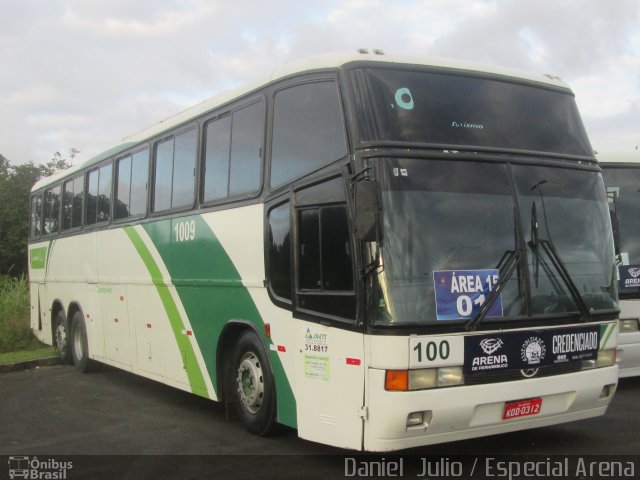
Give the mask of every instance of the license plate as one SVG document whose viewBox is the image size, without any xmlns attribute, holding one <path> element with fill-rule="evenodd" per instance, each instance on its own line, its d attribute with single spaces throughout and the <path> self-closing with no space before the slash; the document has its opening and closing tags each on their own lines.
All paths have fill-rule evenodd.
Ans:
<svg viewBox="0 0 640 480">
<path fill-rule="evenodd" d="M 535 398 L 531 399 L 509 402 L 505 404 L 503 419 L 508 420 L 521 417 L 535 415 L 539 413 L 542 405 L 542 398 Z"/>
</svg>

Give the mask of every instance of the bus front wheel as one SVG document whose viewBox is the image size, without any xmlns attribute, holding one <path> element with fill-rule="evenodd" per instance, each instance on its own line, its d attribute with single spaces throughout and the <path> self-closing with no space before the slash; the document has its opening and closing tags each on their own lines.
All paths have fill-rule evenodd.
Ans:
<svg viewBox="0 0 640 480">
<path fill-rule="evenodd" d="M 97 365 L 95 361 L 89 359 L 88 350 L 88 340 L 86 326 L 83 315 L 79 310 L 73 316 L 71 327 L 71 342 L 70 347 L 72 360 L 75 366 L 80 372 L 84 373 L 94 371 Z"/>
<path fill-rule="evenodd" d="M 240 419 L 249 432 L 263 436 L 273 432 L 276 425 L 276 404 L 275 391 L 272 372 L 265 348 L 256 334 L 251 331 L 245 331 L 239 338 L 233 357 L 232 368 L 232 380 L 235 409 Z"/>
</svg>

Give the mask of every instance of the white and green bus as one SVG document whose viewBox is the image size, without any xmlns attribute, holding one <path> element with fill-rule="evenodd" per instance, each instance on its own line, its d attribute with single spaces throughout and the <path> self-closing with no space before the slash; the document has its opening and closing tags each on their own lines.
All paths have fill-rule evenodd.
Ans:
<svg viewBox="0 0 640 480">
<path fill-rule="evenodd" d="M 606 155 L 599 158 L 608 195 L 609 204 L 613 213 L 614 237 L 616 249 L 616 258 L 618 273 L 618 283 L 620 314 L 618 345 L 618 364 L 620 377 L 640 376 L 640 153 L 636 149 L 635 153 Z"/>
<path fill-rule="evenodd" d="M 241 422 L 254 434 L 267 434 L 279 423 L 297 429 L 299 437 L 343 448 L 386 451 L 555 424 L 603 415 L 617 386 L 616 346 L 618 309 L 613 240 L 604 184 L 570 90 L 557 78 L 444 61 L 406 60 L 376 52 L 324 57 L 275 72 L 265 81 L 206 101 L 129 138 L 119 146 L 32 187 L 29 257 L 33 332 L 43 341 L 55 344 L 61 357 L 86 372 L 98 361 L 234 406 Z"/>
</svg>

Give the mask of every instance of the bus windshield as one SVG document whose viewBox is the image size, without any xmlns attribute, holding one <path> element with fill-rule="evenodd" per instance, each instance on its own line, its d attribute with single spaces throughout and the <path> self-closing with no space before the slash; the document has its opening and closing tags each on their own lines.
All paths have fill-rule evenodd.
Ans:
<svg viewBox="0 0 640 480">
<path fill-rule="evenodd" d="M 474 317 L 500 277 L 501 262 L 518 249 L 526 249 L 513 275 L 505 280 L 501 295 L 492 303 L 484 322 L 503 318 L 560 317 L 575 316 L 580 310 L 578 303 L 583 303 L 591 313 L 617 308 L 611 230 L 602 178 L 597 172 L 554 167 L 461 161 L 387 158 L 377 162 L 377 173 L 382 189 L 383 240 L 380 247 L 380 265 L 374 302 L 374 325 L 465 323 Z M 563 268 L 568 274 L 568 281 L 561 276 Z M 571 293 L 571 285 L 580 293 Z"/>
<path fill-rule="evenodd" d="M 400 142 L 475 149 L 506 149 L 593 157 L 592 150 L 571 92 L 527 83 L 500 80 L 494 77 L 478 77 L 421 70 L 417 69 L 362 68 L 352 71 L 351 78 L 354 86 L 358 128 L 363 142 Z"/>
<path fill-rule="evenodd" d="M 640 291 L 636 273 L 640 267 L 640 219 L 639 212 L 640 192 L 639 188 L 640 182 L 640 169 L 636 166 L 612 166 L 605 164 L 601 164 L 609 202 L 614 205 L 619 224 L 620 234 L 619 256 L 618 260 L 619 280 L 618 286 L 621 298 L 638 298 Z"/>
</svg>

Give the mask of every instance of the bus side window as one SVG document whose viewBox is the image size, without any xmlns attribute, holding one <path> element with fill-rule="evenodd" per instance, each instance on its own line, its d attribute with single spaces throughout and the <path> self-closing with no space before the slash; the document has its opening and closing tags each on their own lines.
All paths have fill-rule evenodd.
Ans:
<svg viewBox="0 0 640 480">
<path fill-rule="evenodd" d="M 291 268 L 291 237 L 290 204 L 287 202 L 269 210 L 268 216 L 268 229 L 267 240 L 268 262 L 268 272 L 269 284 L 272 294 L 289 303 L 292 297 Z"/>
<path fill-rule="evenodd" d="M 296 203 L 296 249 L 296 308 L 307 313 L 317 313 L 339 321 L 350 321 L 356 318 L 356 304 L 351 237 L 342 178 L 335 178 L 323 183 L 297 191 L 295 195 Z"/>
<path fill-rule="evenodd" d="M 30 237 L 35 240 L 41 236 L 42 224 L 42 195 L 43 194 L 39 193 L 32 196 L 31 201 L 31 212 L 30 233 Z"/>
<path fill-rule="evenodd" d="M 319 169 L 345 156 L 348 152 L 342 112 L 337 87 L 333 81 L 318 82 L 301 84 L 278 91 L 275 97 L 273 123 L 273 137 L 270 185 L 275 188 L 301 176 Z"/>
<path fill-rule="evenodd" d="M 110 163 L 88 173 L 87 178 L 87 195 L 86 220 L 86 225 L 92 225 L 98 223 L 105 223 L 109 221 L 111 216 L 112 164 Z"/>
<path fill-rule="evenodd" d="M 60 186 L 58 186 L 45 190 L 44 195 L 44 217 L 43 234 L 48 235 L 58 233 L 59 227 L 60 199 Z"/>
<path fill-rule="evenodd" d="M 122 219 L 133 216 L 140 216 L 146 213 L 147 182 L 148 168 L 148 149 L 145 149 L 118 159 L 117 163 L 115 208 L 114 209 L 114 215 L 116 219 Z"/>
<path fill-rule="evenodd" d="M 192 206 L 194 201 L 195 185 L 195 172 L 197 145 L 197 128 L 192 129 L 161 142 L 156 147 L 155 166 L 153 211 L 155 212 Z"/>
<path fill-rule="evenodd" d="M 254 194 L 259 190 L 261 179 L 262 153 L 265 105 L 262 100 L 215 119 L 207 124 L 205 132 L 206 136 L 204 166 L 204 202 L 207 203 L 225 199 L 229 197 L 248 196 Z"/>
<path fill-rule="evenodd" d="M 299 290 L 332 291 L 353 291 L 353 274 L 346 205 L 333 205 L 301 210 L 299 212 L 299 263 L 300 267 L 299 278 Z"/>
</svg>

